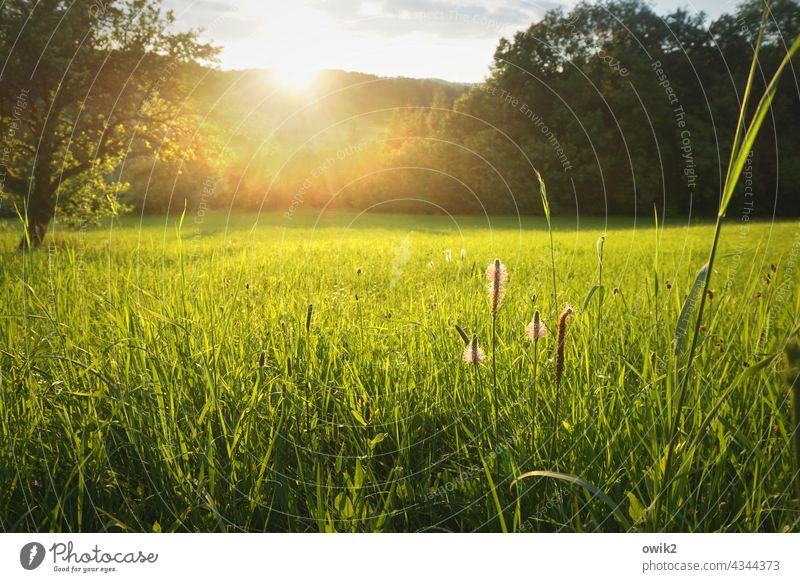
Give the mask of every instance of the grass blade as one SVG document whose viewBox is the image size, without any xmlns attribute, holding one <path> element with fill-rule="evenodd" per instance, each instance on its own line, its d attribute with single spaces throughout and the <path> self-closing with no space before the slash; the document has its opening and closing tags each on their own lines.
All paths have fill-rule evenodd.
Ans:
<svg viewBox="0 0 800 582">
<path fill-rule="evenodd" d="M 685 346 L 688 333 L 689 323 L 703 285 L 708 272 L 708 262 L 698 271 L 689 293 L 683 305 L 677 321 L 675 335 L 675 357 L 679 357 Z"/>
<path fill-rule="evenodd" d="M 523 479 L 535 477 L 540 477 L 561 480 L 581 487 L 588 491 L 592 496 L 596 497 L 604 503 L 612 512 L 619 521 L 621 525 L 627 529 L 631 529 L 631 524 L 621 509 L 620 504 L 616 503 L 611 499 L 602 491 L 583 479 L 574 475 L 544 470 L 537 470 L 524 473 L 515 479 L 511 484 L 512 486 L 517 482 Z"/>
</svg>

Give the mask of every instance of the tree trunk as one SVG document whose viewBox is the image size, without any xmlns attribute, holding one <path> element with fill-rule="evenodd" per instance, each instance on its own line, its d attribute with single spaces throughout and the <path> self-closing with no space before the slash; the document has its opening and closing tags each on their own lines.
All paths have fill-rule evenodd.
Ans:
<svg viewBox="0 0 800 582">
<path fill-rule="evenodd" d="M 29 217 L 29 237 L 23 235 L 20 242 L 19 247 L 20 250 L 26 250 L 40 247 L 43 242 L 49 223 L 49 218 L 37 218 Z M 30 245 L 29 243 L 28 239 L 30 239 Z"/>
<path fill-rule="evenodd" d="M 40 247 L 43 242 L 46 232 L 54 212 L 54 198 L 55 190 L 50 183 L 44 180 L 35 179 L 27 209 L 28 235 L 23 234 L 18 249 L 23 250 Z"/>
</svg>

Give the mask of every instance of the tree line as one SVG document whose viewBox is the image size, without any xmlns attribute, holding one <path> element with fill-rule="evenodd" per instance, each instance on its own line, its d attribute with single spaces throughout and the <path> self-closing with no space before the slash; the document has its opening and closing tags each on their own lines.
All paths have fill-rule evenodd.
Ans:
<svg viewBox="0 0 800 582">
<path fill-rule="evenodd" d="M 487 82 L 472 87 L 455 101 L 452 112 L 436 109 L 421 114 L 406 113 L 392 133 L 409 139 L 392 141 L 382 156 L 387 167 L 416 167 L 426 165 L 447 170 L 447 175 L 408 170 L 408 177 L 386 175 L 377 198 L 393 194 L 393 183 L 415 188 L 423 197 L 452 211 L 462 208 L 474 211 L 540 213 L 534 167 L 542 171 L 557 205 L 571 213 L 641 215 L 651 216 L 653 207 L 673 215 L 710 215 L 716 210 L 763 4 L 755 0 L 740 5 L 734 14 L 726 14 L 707 24 L 704 16 L 679 10 L 660 17 L 641 0 L 618 0 L 596 4 L 580 3 L 570 11 L 552 10 L 527 29 L 499 42 Z M 786 216 L 800 213 L 800 130 L 800 86 L 795 73 L 778 91 L 762 133 L 750 157 L 735 208 L 749 214 Z M 766 31 L 754 91 L 758 95 L 800 28 L 800 5 L 794 0 L 773 1 Z"/>
<path fill-rule="evenodd" d="M 310 207 L 371 208 L 381 211 L 472 213 L 540 213 L 534 167 L 544 175 L 556 210 L 572 213 L 652 216 L 653 207 L 670 215 L 709 215 L 716 208 L 763 3 L 751 0 L 714 20 L 680 9 L 661 16 L 642 0 L 615 0 L 551 10 L 528 28 L 499 41 L 485 82 L 470 85 L 332 71 L 322 72 L 312 88 L 289 91 L 264 71 L 219 71 L 215 65 L 219 47 L 201 40 L 198 31 L 174 32 L 174 16 L 154 0 L 78 1 L 8 0 L 0 5 L 0 214 L 20 217 L 28 227 L 23 246 L 40 244 L 50 223 L 86 224 L 109 214 L 181 212 L 184 208 L 294 211 Z M 794 69 L 779 90 L 745 171 L 734 212 L 768 216 L 799 215 L 800 149 L 800 86 Z M 773 70 L 800 29 L 798 0 L 773 0 L 753 91 L 763 90 L 766 71 Z"/>
</svg>

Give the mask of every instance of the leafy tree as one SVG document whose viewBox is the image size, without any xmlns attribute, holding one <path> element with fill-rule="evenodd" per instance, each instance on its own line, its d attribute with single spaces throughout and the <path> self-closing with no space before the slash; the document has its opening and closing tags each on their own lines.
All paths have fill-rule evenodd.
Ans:
<svg viewBox="0 0 800 582">
<path fill-rule="evenodd" d="M 705 15 L 678 10 L 661 17 L 641 0 L 618 0 L 596 3 L 581 2 L 570 11 L 552 10 L 529 28 L 499 42 L 491 75 L 483 87 L 470 91 L 457 102 L 457 109 L 491 122 L 496 130 L 483 139 L 487 152 L 496 152 L 509 135 L 547 176 L 555 206 L 570 206 L 576 201 L 581 212 L 626 214 L 648 212 L 654 203 L 672 213 L 712 213 L 716 209 L 730 134 L 736 123 L 742 89 L 763 4 L 762 0 L 751 0 L 739 6 L 735 15 L 724 15 L 707 27 Z M 760 191 L 780 193 L 774 201 L 785 212 L 795 213 L 800 209 L 793 195 L 800 166 L 797 162 L 800 143 L 796 132 L 786 130 L 800 121 L 797 90 L 789 85 L 780 88 L 770 115 L 775 119 L 754 149 L 754 175 Z M 800 12 L 797 0 L 775 0 L 760 60 L 763 69 L 772 70 L 786 51 L 785 44 L 800 31 Z M 522 154 L 508 147 L 498 164 L 515 192 L 530 193 L 537 187 Z M 475 134 L 487 131 L 466 120 L 454 130 L 464 143 L 475 142 Z M 554 154 L 553 134 L 568 155 L 573 171 L 567 172 Z M 483 191 L 490 209 L 502 209 L 499 190 Z M 532 124 L 524 113 L 533 111 L 539 124 Z M 759 211 L 770 212 L 774 204 L 762 203 Z"/>
<path fill-rule="evenodd" d="M 191 128 L 183 101 L 198 70 L 193 65 L 198 61 L 212 62 L 218 50 L 214 46 L 200 41 L 197 31 L 172 33 L 173 13 L 162 11 L 159 0 L 7 0 L 0 5 L 0 127 L 4 153 L 4 196 L 13 200 L 28 225 L 21 246 L 40 246 L 52 218 L 62 212 L 69 221 L 87 222 L 118 209 L 117 197 L 127 186 L 118 175 L 126 159 L 147 154 L 164 160 L 178 156 L 191 160 L 197 147 L 189 140 Z"/>
</svg>

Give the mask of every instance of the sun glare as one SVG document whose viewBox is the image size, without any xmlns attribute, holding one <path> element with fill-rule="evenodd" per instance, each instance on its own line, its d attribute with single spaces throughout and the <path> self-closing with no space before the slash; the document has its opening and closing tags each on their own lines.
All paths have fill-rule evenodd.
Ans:
<svg viewBox="0 0 800 582">
<path fill-rule="evenodd" d="M 291 65 L 284 67 L 275 68 L 274 70 L 276 81 L 282 86 L 288 89 L 296 90 L 300 90 L 308 88 L 313 84 L 316 79 L 318 74 L 318 70 L 310 67 L 297 64 Z"/>
</svg>

